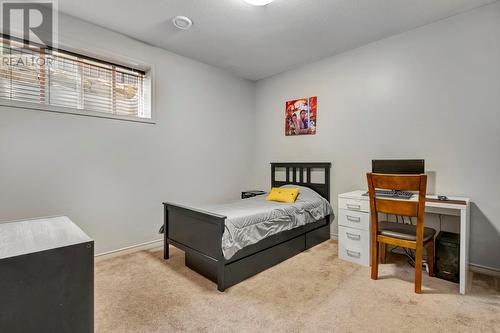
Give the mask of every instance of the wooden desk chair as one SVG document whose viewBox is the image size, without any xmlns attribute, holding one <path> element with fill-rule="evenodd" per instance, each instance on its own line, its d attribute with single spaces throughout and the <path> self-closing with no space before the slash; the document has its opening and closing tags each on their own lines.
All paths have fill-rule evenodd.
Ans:
<svg viewBox="0 0 500 333">
<path fill-rule="evenodd" d="M 423 247 L 427 246 L 428 261 L 429 269 L 429 275 L 434 277 L 434 237 L 436 230 L 424 227 L 424 214 L 426 195 L 426 189 L 427 175 L 392 175 L 368 173 L 367 175 L 370 200 L 371 216 L 372 223 L 371 228 L 371 278 L 375 280 L 378 278 L 378 252 L 380 243 L 381 261 L 385 264 L 386 248 L 387 244 L 413 249 L 416 251 L 415 260 L 415 293 L 421 293 L 422 275 L 422 267 Z M 375 189 L 383 189 L 407 191 L 418 191 L 418 201 L 377 197 L 375 195 Z M 379 221 L 379 213 L 391 214 L 418 218 L 416 226 L 384 221 Z"/>
</svg>

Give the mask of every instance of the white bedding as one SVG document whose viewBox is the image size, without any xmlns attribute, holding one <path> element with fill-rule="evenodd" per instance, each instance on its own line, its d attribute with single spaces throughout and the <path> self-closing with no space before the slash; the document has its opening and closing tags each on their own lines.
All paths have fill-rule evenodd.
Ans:
<svg viewBox="0 0 500 333">
<path fill-rule="evenodd" d="M 223 254 L 226 259 L 230 259 L 237 251 L 249 245 L 254 244 L 265 238 L 275 234 L 311 223 L 319 220 L 328 215 L 333 214 L 333 210 L 329 202 L 317 193 L 309 188 L 293 185 L 285 185 L 285 187 L 298 187 L 300 191 L 295 203 L 281 203 L 266 200 L 267 195 L 262 195 L 247 199 L 241 200 L 237 200 L 222 204 L 210 205 L 199 207 L 210 212 L 226 216 L 225 229 L 223 236 L 222 243 Z"/>
</svg>

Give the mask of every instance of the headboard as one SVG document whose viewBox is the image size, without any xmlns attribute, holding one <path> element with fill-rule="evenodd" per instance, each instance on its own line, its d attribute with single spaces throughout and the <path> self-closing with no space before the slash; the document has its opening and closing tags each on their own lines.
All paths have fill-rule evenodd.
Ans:
<svg viewBox="0 0 500 333">
<path fill-rule="evenodd" d="M 271 162 L 271 187 L 279 187 L 286 184 L 294 184 L 311 188 L 321 195 L 330 202 L 330 176 L 331 162 L 325 162 L 313 163 L 311 162 Z M 324 183 L 311 183 L 311 169 L 320 169 L 324 170 Z M 286 181 L 280 181 L 276 180 L 276 168 L 286 168 Z M 290 177 L 290 171 L 292 171 L 292 177 Z M 304 178 L 304 170 L 306 174 Z M 297 178 L 297 172 L 299 173 Z"/>
</svg>

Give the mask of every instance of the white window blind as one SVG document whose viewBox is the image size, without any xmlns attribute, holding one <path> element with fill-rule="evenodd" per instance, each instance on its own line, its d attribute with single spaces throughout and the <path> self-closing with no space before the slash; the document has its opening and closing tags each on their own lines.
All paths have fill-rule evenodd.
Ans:
<svg viewBox="0 0 500 333">
<path fill-rule="evenodd" d="M 145 97 L 150 86 L 147 82 L 146 73 L 140 70 L 130 68 L 65 51 L 38 47 L 34 45 L 28 45 L 3 35 L 0 39 L 1 52 L 0 77 L 0 99 L 15 101 L 34 103 L 41 105 L 69 108 L 91 113 L 101 113 L 110 115 L 123 116 L 128 118 L 151 119 L 151 112 Z"/>
</svg>

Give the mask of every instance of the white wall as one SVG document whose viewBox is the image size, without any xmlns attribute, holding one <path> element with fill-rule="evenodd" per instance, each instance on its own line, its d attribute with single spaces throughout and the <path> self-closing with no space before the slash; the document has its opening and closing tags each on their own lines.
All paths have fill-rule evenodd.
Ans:
<svg viewBox="0 0 500 333">
<path fill-rule="evenodd" d="M 474 203 L 472 207 L 471 261 L 476 264 L 500 269 L 500 12 L 500 2 L 368 45 L 258 82 L 256 109 L 256 182 L 262 189 L 269 186 L 269 161 L 333 161 L 332 198 L 345 191 L 366 187 L 365 175 L 373 158 L 426 158 L 426 169 L 433 172 L 432 188 L 438 193 L 468 196 Z M 316 136 L 284 137 L 284 106 L 286 100 L 318 95 L 318 126 Z M 338 226 L 334 225 L 331 233 L 336 234 Z"/>
<path fill-rule="evenodd" d="M 238 197 L 242 189 L 251 187 L 252 173 L 250 168 L 254 146 L 253 114 L 255 98 L 255 83 L 234 77 L 221 70 L 146 45 L 120 35 L 63 15 L 60 19 L 61 43 L 65 40 L 82 49 L 100 50 L 152 64 L 155 68 L 155 110 L 158 122 L 154 125 L 25 109 L 0 107 L 0 220 L 64 214 L 72 219 L 96 241 L 96 254 L 161 238 L 156 232 L 163 222 L 162 201 L 215 201 Z"/>
</svg>

